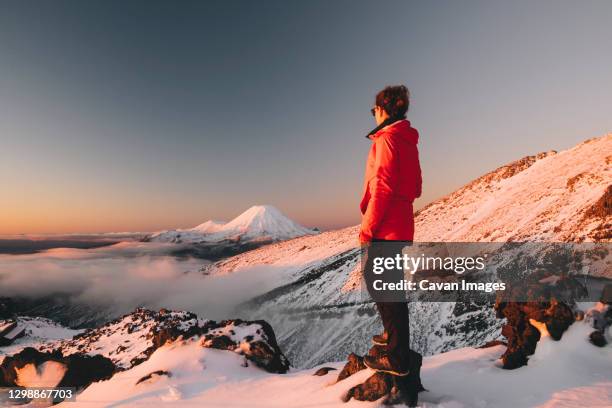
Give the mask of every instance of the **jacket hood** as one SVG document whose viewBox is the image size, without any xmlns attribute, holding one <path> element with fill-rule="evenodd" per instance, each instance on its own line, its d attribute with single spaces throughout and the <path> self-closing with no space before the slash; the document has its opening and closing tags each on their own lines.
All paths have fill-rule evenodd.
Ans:
<svg viewBox="0 0 612 408">
<path fill-rule="evenodd" d="M 400 119 L 396 119 L 389 124 L 382 123 L 380 127 L 375 129 L 371 132 L 366 137 L 372 140 L 384 134 L 390 133 L 391 134 L 396 134 L 400 136 L 410 142 L 416 145 L 418 142 L 419 137 L 418 132 L 414 131 L 410 131 L 412 128 L 409 120 L 404 118 Z"/>
</svg>

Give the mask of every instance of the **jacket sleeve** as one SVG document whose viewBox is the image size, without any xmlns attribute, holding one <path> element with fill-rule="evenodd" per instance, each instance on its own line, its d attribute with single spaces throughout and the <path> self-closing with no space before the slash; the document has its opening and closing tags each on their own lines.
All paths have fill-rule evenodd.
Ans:
<svg viewBox="0 0 612 408">
<path fill-rule="evenodd" d="M 391 138 L 385 135 L 382 135 L 376 138 L 376 151 L 374 171 L 374 176 L 369 182 L 370 195 L 371 195 L 367 208 L 362 220 L 361 231 L 361 241 L 369 241 L 374 236 L 383 219 L 390 200 L 393 188 L 395 174 L 397 170 L 395 161 L 397 154 L 392 142 Z"/>
<path fill-rule="evenodd" d="M 416 174 L 416 179 L 415 194 L 415 198 L 419 198 L 421 196 L 422 192 L 422 176 L 419 158 L 418 157 L 418 151 L 417 149 L 417 153 Z"/>
</svg>

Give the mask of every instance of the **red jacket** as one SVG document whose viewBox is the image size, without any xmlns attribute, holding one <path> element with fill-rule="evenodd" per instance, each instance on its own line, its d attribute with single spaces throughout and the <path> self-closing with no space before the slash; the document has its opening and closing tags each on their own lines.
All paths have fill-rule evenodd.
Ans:
<svg viewBox="0 0 612 408">
<path fill-rule="evenodd" d="M 410 122 L 404 119 L 393 123 L 381 129 L 369 137 L 373 140 L 366 164 L 364 184 L 364 192 L 360 207 L 363 215 L 360 236 L 360 241 L 367 242 L 373 239 L 398 240 L 412 240 L 414 235 L 414 220 L 412 203 L 416 198 L 420 197 L 422 181 L 417 146 L 419 136 L 417 130 L 411 127 Z"/>
</svg>

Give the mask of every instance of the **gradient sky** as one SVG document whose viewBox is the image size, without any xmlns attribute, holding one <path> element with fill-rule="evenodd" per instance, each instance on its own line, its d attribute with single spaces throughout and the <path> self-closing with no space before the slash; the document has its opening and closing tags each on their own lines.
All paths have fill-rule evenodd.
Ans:
<svg viewBox="0 0 612 408">
<path fill-rule="evenodd" d="M 358 222 L 363 169 L 369 143 L 363 136 L 375 125 L 369 113 L 376 92 L 385 85 L 404 83 L 413 95 L 409 118 L 421 134 L 421 159 L 424 175 L 424 194 L 417 207 L 454 190 L 475 177 L 508 162 L 539 151 L 567 149 L 585 139 L 612 131 L 612 1 L 381 1 L 166 1 L 0 1 L 0 234 L 139 231 L 192 226 L 211 218 L 229 220 L 253 204 L 272 204 L 304 225 L 331 228 Z"/>
</svg>

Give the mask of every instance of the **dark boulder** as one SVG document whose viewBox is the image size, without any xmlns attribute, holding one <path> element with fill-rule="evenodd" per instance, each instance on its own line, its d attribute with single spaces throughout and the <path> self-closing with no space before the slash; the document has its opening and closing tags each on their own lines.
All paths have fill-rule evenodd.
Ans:
<svg viewBox="0 0 612 408">
<path fill-rule="evenodd" d="M 68 356 L 64 356 L 59 351 L 49 352 L 41 352 L 33 348 L 28 347 L 16 354 L 6 357 L 0 365 L 0 386 L 9 387 L 18 386 L 17 381 L 17 370 L 31 364 L 37 367 L 48 361 L 53 361 L 63 365 L 66 370 L 62 378 L 56 386 L 59 387 L 74 387 L 78 389 L 84 388 L 93 382 L 109 379 L 118 370 L 111 360 L 100 355 L 92 356 L 79 354 L 75 354 Z"/>
<path fill-rule="evenodd" d="M 361 401 L 375 401 L 389 394 L 394 384 L 393 376 L 380 372 L 376 372 L 364 382 L 351 388 L 345 395 L 343 399 L 347 402 L 351 398 Z"/>
<path fill-rule="evenodd" d="M 363 370 L 366 368 L 363 362 L 363 357 L 357 355 L 353 353 L 349 353 L 348 360 L 347 362 L 339 374 L 337 380 L 337 382 L 341 381 L 345 379 L 359 371 Z"/>
<path fill-rule="evenodd" d="M 157 324 L 152 328 L 150 336 L 152 339 L 154 349 L 159 348 L 167 342 L 175 340 L 180 337 L 185 338 L 189 338 L 194 336 L 200 334 L 197 315 L 191 312 L 177 312 L 162 308 L 158 313 L 152 312 Z"/>
<path fill-rule="evenodd" d="M 394 376 L 386 373 L 376 372 L 364 382 L 351 388 L 344 394 L 343 399 L 346 402 L 352 398 L 362 401 L 374 401 L 384 397 L 386 404 L 406 404 L 409 406 L 415 406 L 418 400 L 418 393 L 425 390 L 422 384 L 420 376 L 420 372 L 422 364 L 422 355 L 410 349 L 409 375 L 402 377 Z M 338 382 L 357 372 L 366 368 L 363 362 L 363 358 L 353 353 L 351 353 L 345 366 L 338 377 Z M 368 355 L 375 357 L 380 357 L 386 354 L 386 347 L 375 345 L 369 349 Z"/>
<path fill-rule="evenodd" d="M 235 351 L 242 354 L 260 368 L 272 373 L 286 373 L 290 367 L 290 363 L 279 347 L 273 330 L 270 324 L 263 320 L 249 321 L 236 319 L 217 322 L 208 320 L 201 328 L 203 339 L 202 343 L 204 347 Z M 237 332 L 242 334 L 238 337 Z"/>
<path fill-rule="evenodd" d="M 58 387 L 75 387 L 78 389 L 84 388 L 93 382 L 109 379 L 117 371 L 115 366 L 111 360 L 100 355 L 89 356 L 89 355 L 74 354 L 64 358 L 67 364 L 67 371 Z"/>
<path fill-rule="evenodd" d="M 330 370 L 331 371 L 336 370 L 336 368 L 330 367 L 320 367 L 314 374 L 313 372 L 313 376 L 323 376 L 328 374 Z"/>
<path fill-rule="evenodd" d="M 589 336 L 589 340 L 594 346 L 603 347 L 608 344 L 605 333 L 612 324 L 612 306 L 608 303 L 600 301 L 592 308 L 585 313 L 585 322 L 595 329 Z M 602 293 L 602 300 L 604 297 L 605 293 Z"/>
<path fill-rule="evenodd" d="M 140 378 L 136 383 L 136 385 L 149 380 L 153 378 L 155 376 L 164 376 L 171 377 L 172 375 L 171 373 L 165 370 L 157 370 L 155 371 L 150 373 Z"/>
<path fill-rule="evenodd" d="M 205 346 L 209 348 L 213 348 L 223 350 L 233 350 L 237 348 L 237 344 L 228 337 L 224 335 L 216 336 L 207 333 L 204 337 L 205 341 L 204 342 Z"/>
<path fill-rule="evenodd" d="M 527 364 L 529 356 L 533 354 L 540 339 L 540 331 L 531 324 L 530 320 L 544 323 L 552 339 L 559 341 L 563 334 L 576 319 L 577 315 L 574 310 L 575 300 L 584 294 L 585 287 L 572 276 L 554 276 L 547 272 L 540 272 L 536 271 L 516 285 L 509 286 L 506 291 L 498 294 L 495 305 L 496 314 L 498 318 L 505 318 L 506 322 L 502 328 L 502 334 L 507 340 L 507 349 L 502 356 L 503 368 L 508 369 L 514 369 Z"/>
<path fill-rule="evenodd" d="M 482 349 L 484 349 L 498 346 L 499 345 L 507 346 L 507 343 L 501 340 L 492 340 L 482 345 L 477 347 L 477 348 Z"/>
<path fill-rule="evenodd" d="M 596 330 L 591 333 L 589 337 L 589 341 L 594 345 L 598 347 L 603 347 L 607 345 L 607 342 L 604 335 L 601 331 Z"/>
</svg>

